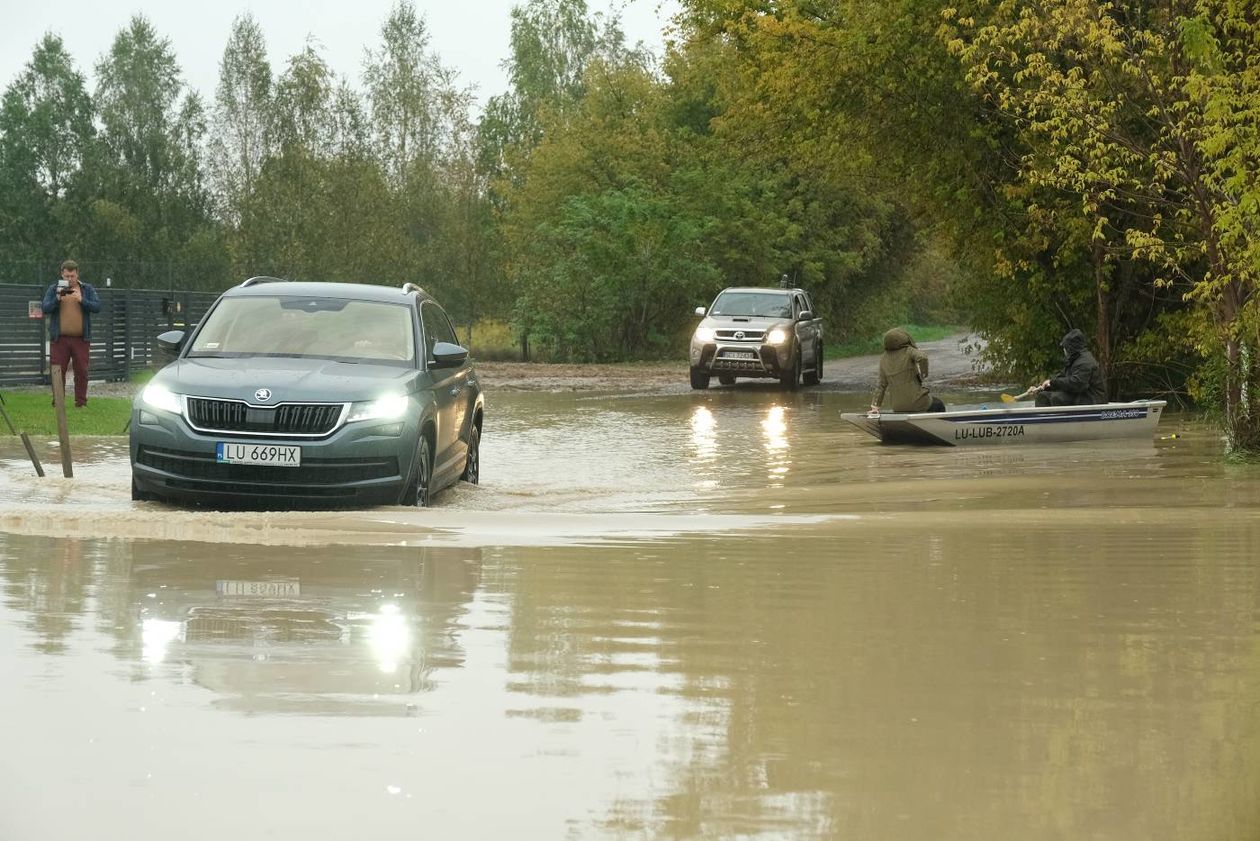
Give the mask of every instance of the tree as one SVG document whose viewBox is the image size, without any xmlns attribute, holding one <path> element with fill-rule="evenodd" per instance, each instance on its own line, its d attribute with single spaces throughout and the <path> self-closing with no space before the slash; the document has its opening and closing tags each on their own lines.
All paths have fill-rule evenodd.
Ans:
<svg viewBox="0 0 1260 841">
<path fill-rule="evenodd" d="M 75 233 L 67 224 L 67 203 L 94 135 L 93 106 L 82 77 L 59 37 L 45 34 L 21 74 L 6 88 L 0 106 L 0 248 L 12 258 L 52 260 L 75 245 Z"/>
<path fill-rule="evenodd" d="M 127 262 L 137 267 L 118 279 L 122 283 L 172 283 L 171 273 L 179 266 L 181 284 L 220 283 L 227 264 L 220 258 L 207 263 L 205 258 L 219 252 L 201 245 L 186 253 L 188 244 L 213 241 L 200 160 L 201 145 L 206 129 L 204 109 L 197 94 L 186 91 L 168 39 L 160 38 L 146 19 L 138 15 L 117 35 L 108 52 L 97 64 L 98 84 L 96 98 L 102 130 L 91 173 L 93 196 L 85 226 L 89 232 L 85 248 L 104 259 Z"/>
<path fill-rule="evenodd" d="M 312 154 L 321 155 L 327 152 L 331 138 L 330 123 L 334 76 L 312 40 L 308 40 L 301 52 L 291 58 L 286 69 L 277 82 L 274 104 L 274 124 L 276 143 L 281 150 L 292 147 L 302 147 Z"/>
<path fill-rule="evenodd" d="M 212 187 L 221 216 L 232 223 L 238 221 L 241 209 L 253 189 L 264 162 L 269 155 L 272 137 L 272 76 L 262 32 L 252 15 L 235 18 L 220 64 L 220 81 L 216 92 L 208 161 Z"/>
<path fill-rule="evenodd" d="M 453 98 L 451 75 L 429 51 L 429 35 L 422 18 L 417 16 L 414 5 L 404 0 L 394 7 L 382 28 L 380 49 L 367 55 L 364 72 L 377 156 L 394 184 L 404 186 L 417 165 L 432 167 L 449 135 L 449 115 L 446 111 Z"/>
<path fill-rule="evenodd" d="M 1201 351 L 1222 361 L 1222 413 L 1232 449 L 1260 451 L 1260 319 L 1256 318 L 1255 236 L 1259 217 L 1253 154 L 1257 97 L 1253 47 L 1260 28 L 1254 9 L 1226 0 L 1175 0 L 1156 6 L 1121 0 L 1053 0 L 1034 7 L 1019 3 L 981 4 L 982 22 L 960 12 L 951 47 L 967 68 L 969 81 L 1015 123 L 1023 144 L 1019 174 L 1027 183 L 1072 196 L 1099 252 L 1117 251 L 1156 267 L 1155 287 L 1186 283 L 1189 297 L 1210 317 L 1212 339 L 1200 338 Z"/>
</svg>

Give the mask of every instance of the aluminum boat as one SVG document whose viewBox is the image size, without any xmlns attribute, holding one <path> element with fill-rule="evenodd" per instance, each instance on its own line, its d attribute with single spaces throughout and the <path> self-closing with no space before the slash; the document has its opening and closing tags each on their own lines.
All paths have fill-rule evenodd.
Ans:
<svg viewBox="0 0 1260 841">
<path fill-rule="evenodd" d="M 950 446 L 1036 444 L 1103 439 L 1152 438 L 1166 404 L 1164 400 L 1138 400 L 1133 402 L 1054 407 L 1038 407 L 1031 401 L 992 405 L 984 404 L 954 406 L 944 412 L 867 414 L 863 413 L 840 413 L 843 419 L 887 444 L 917 444 Z"/>
</svg>

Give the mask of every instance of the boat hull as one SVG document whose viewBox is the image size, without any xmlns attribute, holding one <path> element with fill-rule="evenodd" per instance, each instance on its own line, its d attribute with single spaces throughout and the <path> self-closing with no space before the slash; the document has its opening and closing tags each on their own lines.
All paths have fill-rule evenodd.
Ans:
<svg viewBox="0 0 1260 841">
<path fill-rule="evenodd" d="M 1166 405 L 1163 400 L 1142 400 L 1129 403 L 1114 403 L 1058 407 L 1037 407 L 1032 403 L 1017 403 L 995 408 L 980 405 L 959 407 L 940 413 L 887 413 L 873 418 L 861 413 L 842 413 L 841 418 L 887 444 L 914 444 L 946 446 L 1041 444 L 1075 441 L 1142 438 L 1153 436 Z"/>
</svg>

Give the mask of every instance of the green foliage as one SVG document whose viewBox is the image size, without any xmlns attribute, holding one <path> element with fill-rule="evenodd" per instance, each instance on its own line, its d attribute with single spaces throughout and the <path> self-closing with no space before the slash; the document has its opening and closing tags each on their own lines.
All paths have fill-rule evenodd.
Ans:
<svg viewBox="0 0 1260 841">
<path fill-rule="evenodd" d="M 667 196 L 655 195 L 643 187 L 631 186 L 595 195 L 573 197 L 564 202 L 558 219 L 541 226 L 526 256 L 526 266 L 521 278 L 523 293 L 518 300 L 518 320 L 529 325 L 534 341 L 550 349 L 553 358 L 587 361 L 606 361 L 658 355 L 668 350 L 679 326 L 690 319 L 689 305 L 717 280 L 717 270 L 703 259 L 701 242 L 707 222 L 686 213 Z"/>
<path fill-rule="evenodd" d="M 68 196 L 77 188 L 81 167 L 95 135 L 92 104 L 83 80 L 59 37 L 46 34 L 21 74 L 7 87 L 0 102 L 0 242 L 12 258 L 36 259 L 66 252 L 75 237 L 74 224 L 63 209 Z"/>
</svg>

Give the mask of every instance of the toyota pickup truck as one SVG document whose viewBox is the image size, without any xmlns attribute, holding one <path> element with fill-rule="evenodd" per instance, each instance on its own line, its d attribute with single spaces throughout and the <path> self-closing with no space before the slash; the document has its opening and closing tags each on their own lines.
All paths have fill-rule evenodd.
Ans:
<svg viewBox="0 0 1260 841">
<path fill-rule="evenodd" d="M 810 294 L 799 288 L 732 287 L 721 291 L 708 309 L 699 306 L 694 313 L 703 317 L 693 334 L 690 345 L 690 381 L 692 389 L 706 389 L 715 375 L 723 386 L 732 384 L 739 378 L 775 378 L 786 388 L 795 389 L 801 384 L 815 385 L 821 381 L 823 373 L 823 322 L 816 316 Z"/>
</svg>

